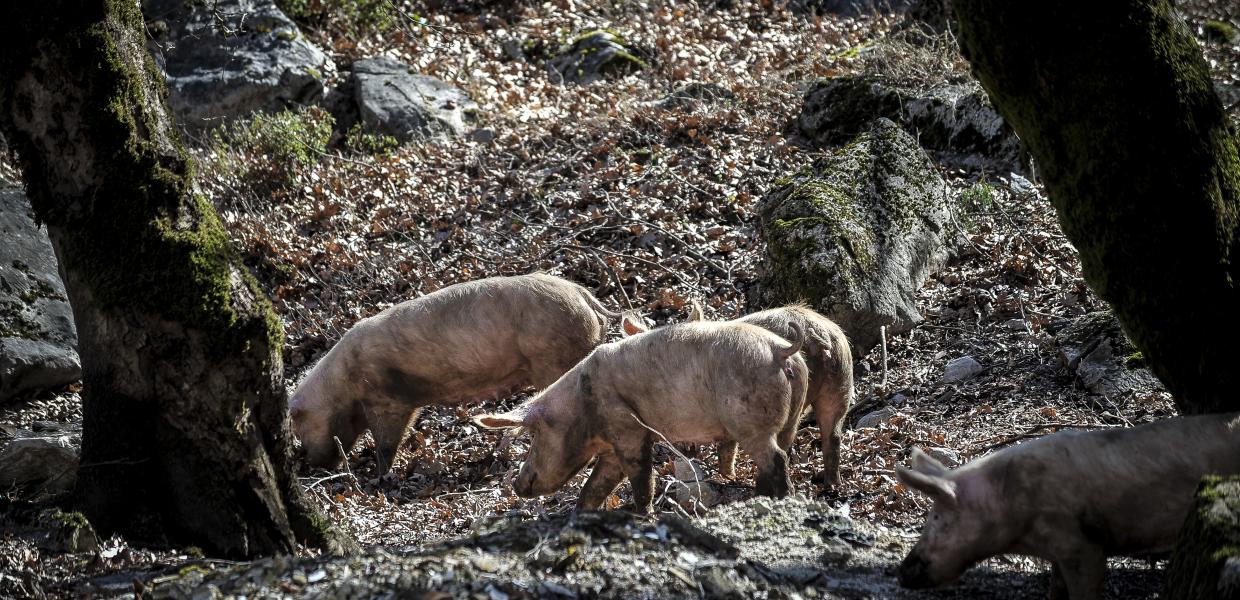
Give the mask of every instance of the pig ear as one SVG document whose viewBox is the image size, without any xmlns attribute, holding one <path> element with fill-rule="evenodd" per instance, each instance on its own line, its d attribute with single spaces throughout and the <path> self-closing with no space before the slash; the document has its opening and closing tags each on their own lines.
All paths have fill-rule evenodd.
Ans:
<svg viewBox="0 0 1240 600">
<path fill-rule="evenodd" d="M 490 429 L 503 429 L 518 428 L 524 425 L 526 414 L 525 410 L 514 410 L 509 412 L 500 414 L 486 414 L 475 416 L 472 420 L 475 424 L 483 428 Z"/>
<path fill-rule="evenodd" d="M 902 466 L 897 466 L 896 471 L 897 478 L 904 484 L 925 494 L 936 501 L 945 503 L 949 505 L 954 505 L 957 499 L 956 486 L 954 482 L 942 476 L 932 475 L 909 469 Z"/>
<path fill-rule="evenodd" d="M 948 469 L 941 463 L 926 453 L 919 447 L 914 447 L 912 453 L 912 468 L 916 471 L 928 475 L 942 477 L 948 473 Z"/>
<path fill-rule="evenodd" d="M 644 322 L 643 318 L 637 315 L 630 313 L 626 313 L 622 319 L 622 328 L 625 338 L 647 332 L 649 328 Z"/>
<path fill-rule="evenodd" d="M 688 313 L 688 321 L 700 321 L 705 320 L 704 311 L 700 303 L 695 299 L 693 299 Z"/>
</svg>

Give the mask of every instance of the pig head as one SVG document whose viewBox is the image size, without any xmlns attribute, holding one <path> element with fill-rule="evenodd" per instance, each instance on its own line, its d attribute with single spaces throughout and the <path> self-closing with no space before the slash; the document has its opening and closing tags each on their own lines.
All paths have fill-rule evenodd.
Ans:
<svg viewBox="0 0 1240 600">
<path fill-rule="evenodd" d="M 977 562 L 1005 550 L 1015 537 L 1015 530 L 1023 523 L 1011 523 L 988 517 L 1000 515 L 997 505 L 1002 499 L 994 497 L 985 486 L 980 485 L 965 472 L 953 473 L 918 448 L 914 448 L 912 455 L 912 469 L 897 465 L 896 476 L 907 487 L 922 492 L 934 502 L 918 542 L 898 568 L 898 577 L 902 586 L 915 589 L 935 587 L 952 582 Z"/>
</svg>

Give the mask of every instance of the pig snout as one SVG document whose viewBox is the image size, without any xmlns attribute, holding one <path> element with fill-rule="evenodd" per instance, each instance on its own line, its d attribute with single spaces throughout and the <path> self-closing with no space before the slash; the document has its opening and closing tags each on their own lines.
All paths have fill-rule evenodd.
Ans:
<svg viewBox="0 0 1240 600">
<path fill-rule="evenodd" d="M 938 585 L 929 574 L 929 564 L 922 556 L 914 552 L 907 556 L 898 567 L 897 573 L 900 586 L 911 589 L 925 589 Z"/>
<path fill-rule="evenodd" d="M 519 497 L 529 499 L 537 497 L 541 495 L 536 488 L 536 484 L 538 479 L 537 474 L 532 470 L 523 468 L 518 474 L 512 484 L 513 489 Z"/>
</svg>

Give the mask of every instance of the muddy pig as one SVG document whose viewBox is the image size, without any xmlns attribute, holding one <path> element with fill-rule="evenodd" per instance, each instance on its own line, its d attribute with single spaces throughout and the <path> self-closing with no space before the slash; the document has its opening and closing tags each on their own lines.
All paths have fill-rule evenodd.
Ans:
<svg viewBox="0 0 1240 600">
<path fill-rule="evenodd" d="M 915 589 L 950 583 L 977 562 L 998 554 L 1021 554 L 1044 558 L 1052 563 L 1050 598 L 1099 599 L 1104 581 L 1107 556 L 1156 554 L 1170 551 L 1185 520 L 1197 486 L 1204 474 L 1240 474 L 1240 413 L 1172 418 L 1133 428 L 1090 432 L 1061 432 L 1003 450 L 950 471 L 915 448 L 911 468 L 897 467 L 898 478 L 907 486 L 925 493 L 935 501 L 919 540 L 897 571 L 901 585 Z"/>
<path fill-rule="evenodd" d="M 542 393 L 508 414 L 477 416 L 476 423 L 489 428 L 526 427 L 532 436 L 530 450 L 514 483 L 515 491 L 524 498 L 553 493 L 597 456 L 597 461 L 577 503 L 580 510 L 597 510 L 626 477 L 632 482 L 635 511 L 651 511 L 654 479 L 652 452 L 655 441 L 704 443 L 736 439 L 758 464 L 757 493 L 779 497 L 790 493 L 786 448 L 791 444 L 804 402 L 807 370 L 799 353 L 804 337 L 798 329 L 791 342 L 753 325 L 731 322 L 696 322 L 669 326 L 600 346 Z"/>
<path fill-rule="evenodd" d="M 787 339 L 791 335 L 794 322 L 804 331 L 806 338 L 802 353 L 809 370 L 806 408 L 813 410 L 821 432 L 824 463 L 825 490 L 834 488 L 839 482 L 839 458 L 843 420 L 853 401 L 853 362 L 850 345 L 845 333 L 837 324 L 803 304 L 792 305 L 762 311 L 741 317 L 737 321 L 759 326 Z M 719 449 L 720 472 L 730 478 L 734 473 L 737 442 L 723 442 Z M 638 319 L 627 318 L 622 321 L 625 335 L 634 335 L 648 330 Z M 690 320 L 704 320 L 702 308 L 695 302 L 690 309 Z"/>
<path fill-rule="evenodd" d="M 294 430 L 313 466 L 334 466 L 340 457 L 332 437 L 338 437 L 346 452 L 367 427 L 372 431 L 380 473 L 386 473 L 409 423 L 425 405 L 448 405 L 492 397 L 530 386 L 540 388 L 550 385 L 603 340 L 609 319 L 620 315 L 607 311 L 584 287 L 550 275 L 532 275 L 489 278 L 450 286 L 419 298 L 401 303 L 355 324 L 302 381 L 289 404 Z"/>
</svg>

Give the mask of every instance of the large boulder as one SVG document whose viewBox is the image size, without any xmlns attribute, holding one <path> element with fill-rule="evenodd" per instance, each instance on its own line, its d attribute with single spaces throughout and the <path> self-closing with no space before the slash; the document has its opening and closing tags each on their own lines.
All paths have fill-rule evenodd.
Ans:
<svg viewBox="0 0 1240 600">
<path fill-rule="evenodd" d="M 559 47 L 544 65 L 556 83 L 588 84 L 606 78 L 626 75 L 648 67 L 647 61 L 642 58 L 643 53 L 624 37 L 613 30 L 600 29 L 581 34 Z"/>
<path fill-rule="evenodd" d="M 1167 585 L 1163 598 L 1191 598 L 1205 600 L 1240 599 L 1240 477 L 1223 478 L 1211 476 L 1205 478 L 1197 491 L 1194 504 L 1178 537 L 1177 544 L 1167 571 Z"/>
<path fill-rule="evenodd" d="M 408 65 L 387 57 L 361 59 L 352 64 L 352 75 L 349 82 L 360 120 L 367 132 L 393 136 L 400 141 L 453 137 L 464 134 L 475 119 L 479 107 L 464 91 L 433 77 L 417 74 Z"/>
<path fill-rule="evenodd" d="M 883 117 L 899 123 L 915 135 L 921 145 L 945 163 L 964 168 L 1027 172 L 1018 136 L 994 109 L 980 84 L 971 79 L 961 82 L 939 82 L 927 87 L 897 84 L 874 75 L 849 75 L 819 81 L 806 92 L 803 108 L 794 123 L 795 132 L 813 145 L 832 146 L 845 143 L 867 128 L 873 119 Z"/>
<path fill-rule="evenodd" d="M 886 326 L 889 333 L 904 332 L 922 320 L 915 304 L 916 291 L 949 254 L 949 227 L 955 207 L 936 168 L 912 137 L 891 120 L 880 119 L 851 143 L 777 183 L 760 206 L 761 234 L 768 248 L 754 300 L 764 305 L 804 301 L 841 324 L 860 356 L 880 342 L 880 326 Z"/>
<path fill-rule="evenodd" d="M 29 202 L 18 185 L 0 182 L 0 239 L 6 240 L 0 246 L 0 402 L 31 392 L 65 386 L 81 378 L 81 367 L 76 349 L 77 341 L 73 317 L 64 286 L 58 272 L 58 263 L 46 231 L 36 225 Z"/>
<path fill-rule="evenodd" d="M 143 6 L 157 62 L 166 73 L 170 104 L 179 122 L 187 126 L 210 126 L 220 123 L 221 119 L 241 116 L 257 111 L 275 111 L 317 101 L 324 93 L 324 80 L 334 68 L 328 56 L 304 37 L 294 23 L 270 0 L 209 0 L 205 2 L 187 2 L 183 0 L 146 0 Z"/>
</svg>

